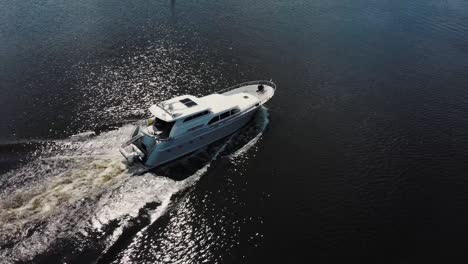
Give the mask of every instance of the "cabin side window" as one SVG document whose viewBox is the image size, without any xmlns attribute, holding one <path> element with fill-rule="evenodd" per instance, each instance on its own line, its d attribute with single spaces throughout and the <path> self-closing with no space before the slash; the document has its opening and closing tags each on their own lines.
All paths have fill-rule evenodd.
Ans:
<svg viewBox="0 0 468 264">
<path fill-rule="evenodd" d="M 208 114 L 210 112 L 208 111 L 205 111 L 198 113 L 194 115 L 188 117 L 184 119 L 183 123 L 184 121 L 184 123 L 195 119 Z"/>
<path fill-rule="evenodd" d="M 219 115 L 212 118 L 208 123 L 208 125 L 209 125 L 216 122 L 227 118 L 234 114 L 238 113 L 239 111 L 239 109 L 233 109 L 229 111 L 227 111 Z"/>
<path fill-rule="evenodd" d="M 214 117 L 208 122 L 208 126 L 209 125 L 216 122 L 220 120 L 219 117 L 219 115 Z"/>
<path fill-rule="evenodd" d="M 230 116 L 230 111 L 229 111 L 222 113 L 220 116 L 220 120 L 224 119 Z"/>
<path fill-rule="evenodd" d="M 231 112 L 230 115 L 233 115 L 238 113 L 241 111 L 237 108 L 235 108 L 230 111 Z"/>
</svg>

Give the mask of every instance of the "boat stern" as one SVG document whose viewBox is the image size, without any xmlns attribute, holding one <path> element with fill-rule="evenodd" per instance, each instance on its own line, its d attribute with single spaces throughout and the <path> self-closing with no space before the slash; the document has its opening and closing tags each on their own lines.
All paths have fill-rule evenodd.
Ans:
<svg viewBox="0 0 468 264">
<path fill-rule="evenodd" d="M 132 164 L 136 161 L 141 161 L 144 159 L 145 155 L 138 147 L 133 144 L 130 144 L 126 146 L 121 146 L 119 149 L 120 153 L 124 156 L 129 163 Z"/>
<path fill-rule="evenodd" d="M 137 126 L 132 134 L 132 135 L 131 139 L 127 141 L 123 144 L 121 146 L 119 149 L 120 153 L 125 157 L 128 162 L 132 164 L 136 161 L 142 161 L 145 157 L 145 153 L 136 145 L 141 145 L 143 140 L 145 136 L 140 130 L 140 126 Z"/>
</svg>

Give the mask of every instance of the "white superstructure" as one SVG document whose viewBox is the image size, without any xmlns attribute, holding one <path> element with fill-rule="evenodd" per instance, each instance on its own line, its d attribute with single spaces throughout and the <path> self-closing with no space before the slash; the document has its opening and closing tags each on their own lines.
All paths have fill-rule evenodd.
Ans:
<svg viewBox="0 0 468 264">
<path fill-rule="evenodd" d="M 267 81 L 255 81 L 238 85 L 228 89 L 224 92 L 211 94 L 200 98 L 190 95 L 179 96 L 152 106 L 148 108 L 153 116 L 144 124 L 136 128 L 130 140 L 120 147 L 121 153 L 130 161 L 138 161 L 149 167 L 154 167 L 178 158 L 228 135 L 236 131 L 248 122 L 258 108 L 272 97 L 276 88 L 274 83 Z"/>
</svg>

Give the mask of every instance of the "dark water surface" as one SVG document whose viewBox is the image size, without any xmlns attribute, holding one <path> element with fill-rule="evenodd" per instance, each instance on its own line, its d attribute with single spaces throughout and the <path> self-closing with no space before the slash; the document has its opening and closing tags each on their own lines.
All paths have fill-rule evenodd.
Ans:
<svg viewBox="0 0 468 264">
<path fill-rule="evenodd" d="M 82 263 L 153 263 L 318 263 L 366 261 L 374 263 L 420 263 L 435 261 L 467 260 L 468 228 L 468 55 L 468 2 L 463 0 L 371 1 L 322 0 L 156 1 L 45 0 L 41 1 L 0 1 L 0 8 L 0 234 L 0 256 L 3 262 Z M 241 82 L 258 79 L 272 79 L 279 87 L 273 100 L 256 117 L 252 125 L 233 137 L 163 170 L 135 177 L 115 149 L 125 140 L 135 120 L 147 117 L 147 108 L 154 102 L 185 93 L 201 95 Z M 171 173 L 188 178 L 178 182 L 165 177 Z"/>
</svg>

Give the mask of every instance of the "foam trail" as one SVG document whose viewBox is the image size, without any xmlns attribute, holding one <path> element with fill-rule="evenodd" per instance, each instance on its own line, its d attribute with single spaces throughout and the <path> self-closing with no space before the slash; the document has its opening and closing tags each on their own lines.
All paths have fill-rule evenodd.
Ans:
<svg viewBox="0 0 468 264">
<path fill-rule="evenodd" d="M 91 132 L 82 133 L 65 140 L 59 140 L 47 143 L 41 158 L 1 177 L 0 183 L 3 187 L 0 197 L 0 257 L 6 264 L 21 261 L 30 261 L 37 255 L 45 252 L 62 239 L 69 239 L 85 250 L 99 245 L 104 253 L 115 246 L 126 230 L 134 224 L 135 219 L 140 219 L 143 212 L 148 222 L 132 235 L 136 238 L 171 208 L 174 194 L 189 189 L 206 173 L 213 162 L 230 147 L 242 146 L 228 158 L 233 159 L 246 152 L 257 143 L 268 123 L 267 112 L 263 107 L 255 117 L 253 123 L 247 128 L 226 140 L 211 153 L 208 160 L 197 170 L 184 180 L 178 181 L 148 171 L 140 176 L 134 176 L 134 169 L 129 167 L 118 151 L 118 146 L 126 139 L 133 129 L 131 124 L 97 135 Z M 256 134 L 253 138 L 244 143 L 247 134 Z M 115 223 L 119 224 L 108 232 Z"/>
<path fill-rule="evenodd" d="M 125 139 L 133 128 L 129 125 L 97 136 L 87 133 L 84 137 L 80 135 L 67 140 L 57 141 L 50 145 L 51 151 L 36 162 L 30 163 L 20 170 L 12 172 L 5 185 L 10 187 L 5 189 L 0 196 L 0 222 L 5 223 L 0 226 L 0 245 L 2 249 L 0 256 L 7 264 L 19 261 L 29 261 L 35 256 L 46 251 L 59 239 L 76 237 L 78 233 L 84 237 L 81 242 L 84 248 L 93 239 L 103 237 L 104 253 L 116 243 L 126 229 L 131 225 L 133 220 L 141 217 L 142 209 L 152 204 L 157 204 L 155 208 L 147 210 L 149 217 L 148 225 L 142 227 L 143 231 L 168 211 L 171 206 L 173 195 L 191 187 L 206 173 L 212 162 L 218 158 L 228 145 L 232 145 L 238 134 L 233 135 L 213 152 L 209 161 L 185 180 L 177 181 L 148 172 L 140 176 L 133 176 L 132 168 L 127 167 L 125 160 L 120 156 L 117 145 Z M 22 177 L 30 173 L 36 176 L 27 184 L 20 186 Z M 116 221 L 120 224 L 108 235 L 106 230 Z M 259 135 L 249 142 L 249 147 L 258 141 Z M 240 150 L 244 152 L 249 148 L 244 147 Z M 88 234 L 99 234 L 93 238 Z M 140 231 L 134 234 L 139 237 Z"/>
<path fill-rule="evenodd" d="M 124 160 L 118 153 L 116 147 L 128 134 L 132 126 L 125 126 L 115 131 L 111 131 L 85 141 L 67 140 L 55 142 L 49 146 L 51 150 L 45 154 L 46 158 L 32 162 L 19 169 L 1 177 L 3 186 L 0 203 L 0 247 L 4 250 L 0 251 L 0 256 L 6 263 L 20 261 L 28 261 L 35 255 L 40 253 L 49 248 L 56 239 L 66 237 L 75 231 L 74 227 L 84 225 L 80 220 L 88 218 L 93 210 L 93 202 L 103 195 L 119 186 L 130 179 L 130 174 Z M 65 152 L 70 156 L 64 157 L 60 155 Z"/>
</svg>

